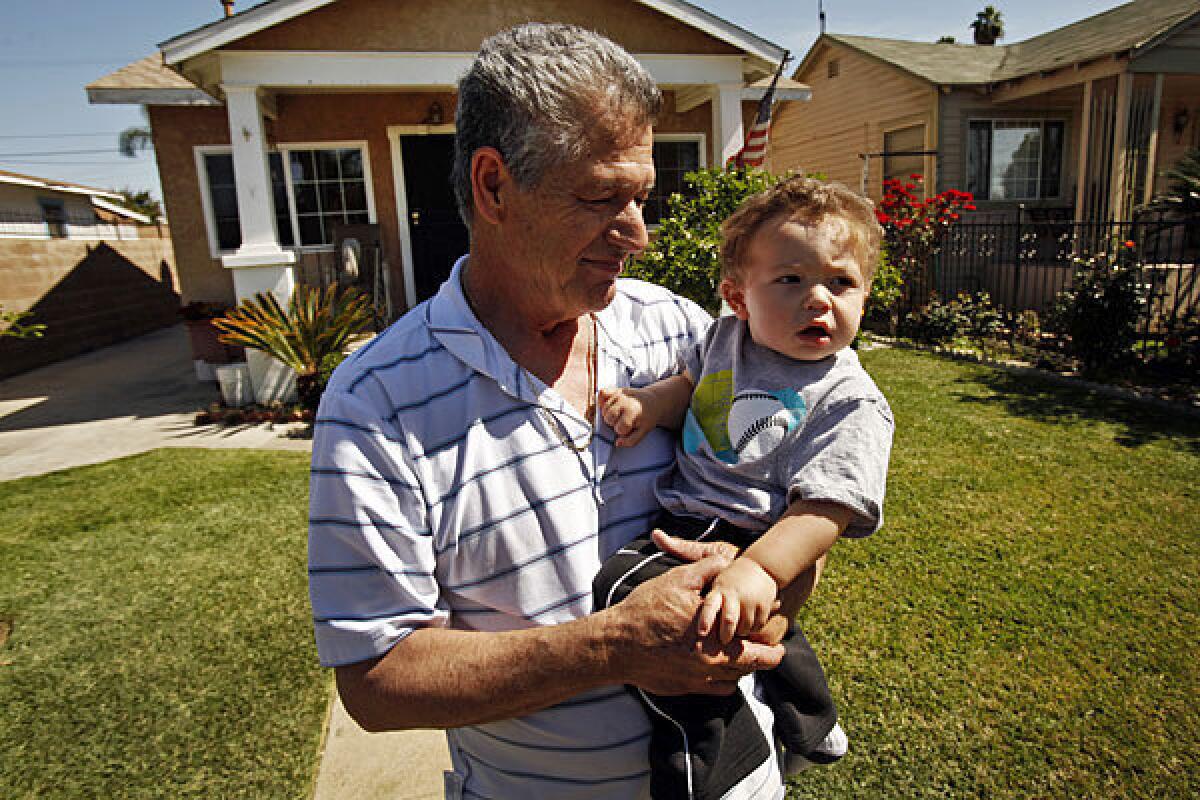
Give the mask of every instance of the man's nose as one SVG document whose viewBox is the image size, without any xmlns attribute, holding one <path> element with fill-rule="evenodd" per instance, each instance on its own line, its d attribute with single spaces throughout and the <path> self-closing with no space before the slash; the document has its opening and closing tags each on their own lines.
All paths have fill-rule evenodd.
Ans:
<svg viewBox="0 0 1200 800">
<path fill-rule="evenodd" d="M 641 205 L 635 200 L 631 200 L 611 222 L 607 237 L 610 242 L 624 250 L 631 253 L 640 253 L 648 244 L 648 233 L 643 217 Z"/>
</svg>

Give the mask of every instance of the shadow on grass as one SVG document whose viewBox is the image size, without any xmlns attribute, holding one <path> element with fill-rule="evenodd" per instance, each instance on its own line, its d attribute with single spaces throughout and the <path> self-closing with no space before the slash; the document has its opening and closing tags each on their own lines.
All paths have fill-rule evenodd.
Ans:
<svg viewBox="0 0 1200 800">
<path fill-rule="evenodd" d="M 1053 424 L 1060 424 L 1075 421 L 1094 421 L 1116 426 L 1120 429 L 1114 439 L 1120 445 L 1134 449 L 1158 440 L 1170 440 L 1194 453 L 1200 453 L 1200 417 L 1186 409 L 1176 410 L 1147 401 L 1140 401 L 1110 396 L 1085 386 L 1060 382 L 1051 377 L 1032 373 L 1016 373 L 998 369 L 988 369 L 960 382 L 983 384 L 995 393 L 983 396 L 960 392 L 957 397 L 961 402 L 1003 406 L 1011 414 Z"/>
</svg>

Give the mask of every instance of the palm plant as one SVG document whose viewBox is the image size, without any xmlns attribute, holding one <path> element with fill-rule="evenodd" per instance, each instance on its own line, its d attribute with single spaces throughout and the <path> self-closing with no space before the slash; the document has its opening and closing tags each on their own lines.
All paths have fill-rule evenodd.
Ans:
<svg viewBox="0 0 1200 800">
<path fill-rule="evenodd" d="M 286 312 L 272 293 L 260 293 L 214 321 L 222 342 L 261 351 L 283 363 L 297 373 L 296 385 L 298 398 L 303 407 L 315 411 L 324 388 L 323 371 L 327 373 L 330 360 L 340 358 L 350 338 L 368 328 L 373 322 L 373 310 L 365 294 L 351 287 L 341 292 L 333 284 L 323 292 L 316 288 L 302 285 L 295 289 Z"/>
<path fill-rule="evenodd" d="M 153 149 L 153 136 L 149 117 L 144 107 L 141 111 L 146 124 L 139 126 L 132 126 L 121 131 L 118 137 L 118 149 L 121 154 L 130 158 L 135 157 L 139 151 Z"/>
<path fill-rule="evenodd" d="M 1168 191 L 1162 199 L 1163 205 L 1188 214 L 1200 213 L 1200 148 L 1193 148 L 1183 155 L 1172 168 L 1164 173 L 1169 182 Z"/>
<path fill-rule="evenodd" d="M 970 26 L 973 30 L 974 40 L 977 45 L 994 45 L 998 39 L 1003 38 L 1004 32 L 1002 14 L 995 7 L 988 5 L 982 11 L 978 12 L 975 19 Z"/>
</svg>

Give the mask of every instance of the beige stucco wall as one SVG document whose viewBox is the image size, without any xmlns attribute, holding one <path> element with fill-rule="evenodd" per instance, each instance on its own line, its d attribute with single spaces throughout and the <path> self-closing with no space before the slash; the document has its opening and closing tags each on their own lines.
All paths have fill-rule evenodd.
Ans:
<svg viewBox="0 0 1200 800">
<path fill-rule="evenodd" d="M 39 198 L 55 199 L 63 202 L 65 214 L 69 217 L 78 218 L 94 218 L 93 209 L 89 198 L 81 195 L 54 191 L 50 189 L 14 184 L 0 184 L 0 214 L 8 213 L 41 218 L 42 210 L 38 202 Z"/>
<path fill-rule="evenodd" d="M 930 85 L 881 62 L 838 45 L 827 43 L 814 56 L 805 70 L 794 77 L 812 88 L 812 102 L 783 104 L 776 113 L 771 134 L 769 167 L 773 172 L 797 171 L 822 173 L 857 190 L 861 184 L 862 160 L 858 154 L 883 151 L 883 138 L 886 131 L 920 123 L 926 124 L 927 137 L 933 137 L 936 108 L 936 90 Z M 868 195 L 877 200 L 880 196 L 882 165 L 878 159 L 872 159 Z M 839 74 L 831 79 L 826 68 L 831 57 L 839 61 Z"/>
<path fill-rule="evenodd" d="M 169 241 L 154 239 L 100 241 L 0 239 L 0 305 L 7 310 L 32 312 L 31 322 L 47 325 L 44 337 L 27 340 L 0 338 L 0 378 L 126 339 L 178 321 L 177 276 L 172 267 L 173 257 Z"/>
<path fill-rule="evenodd" d="M 726 54 L 739 52 L 729 45 L 630 0 L 512 0 L 502 3 L 483 3 L 476 0 L 441 0 L 435 5 L 407 0 L 343 0 L 245 38 L 224 47 L 233 50 L 334 50 L 351 51 L 474 52 L 485 37 L 504 28 L 526 21 L 556 21 L 577 24 L 603 33 L 633 52 Z"/>
</svg>

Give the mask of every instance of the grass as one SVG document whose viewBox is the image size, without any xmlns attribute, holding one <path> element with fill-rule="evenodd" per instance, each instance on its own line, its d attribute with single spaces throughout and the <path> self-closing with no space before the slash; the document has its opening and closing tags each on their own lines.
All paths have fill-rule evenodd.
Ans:
<svg viewBox="0 0 1200 800">
<path fill-rule="evenodd" d="M 891 401 L 897 424 L 884 529 L 870 539 L 836 545 L 826 578 L 801 622 L 825 664 L 851 741 L 851 753 L 834 767 L 811 770 L 793 780 L 791 796 L 826 798 L 1148 798 L 1196 796 L 1200 789 L 1200 669 L 1195 640 L 1200 623 L 1200 421 L 906 349 L 865 353 L 864 362 Z"/>
<path fill-rule="evenodd" d="M 914 351 L 867 352 L 863 359 L 892 402 L 897 424 L 885 528 L 871 539 L 837 545 L 823 584 L 802 622 L 826 665 L 853 748 L 836 766 L 811 770 L 794 781 L 793 796 L 824 798 L 1156 798 L 1200 795 L 1200 722 L 1196 632 L 1200 625 L 1200 421 Z M 305 458 L 302 454 L 171 450 L 0 485 L 0 641 L 11 621 L 11 636 L 0 648 L 0 798 L 148 797 L 303 797 L 309 794 L 329 684 L 317 666 L 308 619 L 304 566 Z"/>
<path fill-rule="evenodd" d="M 276 797 L 309 797 L 330 685 L 315 663 L 305 584 L 306 455 L 236 451 L 165 450 L 105 464 L 0 484 L 0 618 L 12 623 L 8 642 L 0 647 L 0 798 Z"/>
</svg>

